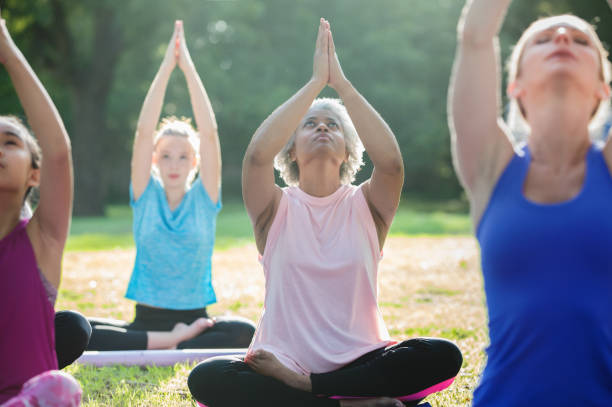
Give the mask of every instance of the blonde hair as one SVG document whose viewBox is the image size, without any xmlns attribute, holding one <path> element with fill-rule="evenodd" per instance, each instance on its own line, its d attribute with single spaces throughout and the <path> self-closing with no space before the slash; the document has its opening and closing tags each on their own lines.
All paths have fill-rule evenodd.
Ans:
<svg viewBox="0 0 612 407">
<path fill-rule="evenodd" d="M 13 126 L 18 130 L 18 136 L 23 140 L 24 144 L 30 153 L 31 159 L 31 168 L 36 169 L 40 169 L 42 162 L 42 153 L 39 144 L 25 124 L 18 117 L 11 115 L 0 115 L 0 120 Z M 32 216 L 31 205 L 35 202 L 33 202 L 36 189 L 35 187 L 28 187 L 25 194 L 21 214 L 21 218 L 28 218 Z"/>
<path fill-rule="evenodd" d="M 514 82 L 520 74 L 521 64 L 525 47 L 534 34 L 543 30 L 559 25 L 568 25 L 586 32 L 592 40 L 599 54 L 601 78 L 606 84 L 610 83 L 612 69 L 608 58 L 608 54 L 597 34 L 594 27 L 581 18 L 570 14 L 564 14 L 556 16 L 542 18 L 532 23 L 523 33 L 513 49 L 507 64 L 508 76 L 508 83 Z M 512 98 L 510 102 L 507 118 L 507 122 L 513 136 L 515 143 L 525 141 L 530 131 L 529 125 L 525 117 L 525 111 L 519 100 Z M 589 126 L 592 135 L 603 125 L 609 112 L 610 106 L 610 100 L 605 98 L 593 112 Z"/>
<path fill-rule="evenodd" d="M 339 99 L 329 98 L 318 98 L 313 101 L 309 111 L 316 109 L 327 110 L 333 113 L 338 117 L 344 137 L 346 149 L 348 153 L 348 160 L 340 165 L 340 182 L 343 184 L 349 184 L 353 182 L 357 173 L 363 164 L 363 157 L 364 147 L 361 141 L 346 109 Z M 299 169 L 296 161 L 291 159 L 290 153 L 295 144 L 296 129 L 288 142 L 276 156 L 274 160 L 274 167 L 280 172 L 280 176 L 287 185 L 292 186 L 297 186 L 299 182 Z"/>
<path fill-rule="evenodd" d="M 170 136 L 186 138 L 193 150 L 196 160 L 196 164 L 194 168 L 189 174 L 186 181 L 187 186 L 191 184 L 197 175 L 200 158 L 199 150 L 200 140 L 197 132 L 191 123 L 191 119 L 184 117 L 178 118 L 174 116 L 163 118 L 153 139 L 154 149 L 156 149 L 158 144 L 162 137 Z M 152 167 L 153 174 L 160 179 L 158 167 L 154 164 Z"/>
</svg>

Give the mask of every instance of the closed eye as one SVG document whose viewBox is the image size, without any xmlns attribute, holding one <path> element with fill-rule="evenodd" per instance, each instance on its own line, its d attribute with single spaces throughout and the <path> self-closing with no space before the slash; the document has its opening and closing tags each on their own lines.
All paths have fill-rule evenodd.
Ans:
<svg viewBox="0 0 612 407">
<path fill-rule="evenodd" d="M 578 36 L 574 37 L 574 42 L 580 45 L 588 46 L 590 43 L 589 39 L 583 36 Z"/>
</svg>

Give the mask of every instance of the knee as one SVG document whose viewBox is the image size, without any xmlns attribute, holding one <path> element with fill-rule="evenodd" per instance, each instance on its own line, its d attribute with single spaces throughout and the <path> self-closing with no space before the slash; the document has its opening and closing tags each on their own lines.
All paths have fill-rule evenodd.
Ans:
<svg viewBox="0 0 612 407">
<path fill-rule="evenodd" d="M 66 332 L 66 339 L 69 339 L 75 348 L 85 349 L 90 339 L 92 331 L 92 327 L 86 318 L 78 312 L 74 311 L 57 311 L 55 318 L 56 332 L 59 330 Z"/>
<path fill-rule="evenodd" d="M 60 311 L 55 314 L 55 325 L 56 353 L 58 361 L 58 366 L 61 370 L 75 361 L 84 351 L 89 343 L 92 331 L 91 326 L 85 317 L 79 313 L 74 311 Z"/>
<path fill-rule="evenodd" d="M 453 342 L 446 340 L 442 339 L 438 339 L 436 345 L 436 350 L 439 354 L 439 359 L 447 369 L 449 375 L 452 377 L 456 376 L 460 370 L 463 362 L 463 357 L 461 352 L 459 348 Z"/>
<path fill-rule="evenodd" d="M 198 364 L 190 373 L 188 377 L 187 384 L 191 395 L 199 402 L 206 404 L 208 404 L 217 397 L 214 396 L 220 392 L 224 381 L 222 377 L 224 372 L 227 361 L 215 358 L 211 358 Z"/>
<path fill-rule="evenodd" d="M 256 330 L 256 326 L 249 320 L 245 319 L 242 319 L 236 322 L 237 326 L 236 327 L 237 332 L 236 336 L 237 340 L 236 347 L 248 347 L 250 344 Z"/>
<path fill-rule="evenodd" d="M 430 366 L 430 371 L 435 372 L 436 377 L 447 379 L 454 377 L 458 374 L 463 362 L 463 358 L 460 350 L 454 343 L 448 340 L 439 338 L 414 338 L 403 342 L 397 346 L 400 349 L 407 348 L 411 351 L 404 354 L 406 358 L 397 360 L 403 363 L 410 363 L 410 361 L 418 360 L 425 366 Z M 414 360 L 412 350 L 416 352 L 417 356 Z"/>
<path fill-rule="evenodd" d="M 224 319 L 220 318 L 217 324 L 227 332 L 228 340 L 227 347 L 239 348 L 248 347 L 250 344 L 256 329 L 256 326 L 249 320 L 245 318 L 233 317 L 230 319 Z"/>
</svg>

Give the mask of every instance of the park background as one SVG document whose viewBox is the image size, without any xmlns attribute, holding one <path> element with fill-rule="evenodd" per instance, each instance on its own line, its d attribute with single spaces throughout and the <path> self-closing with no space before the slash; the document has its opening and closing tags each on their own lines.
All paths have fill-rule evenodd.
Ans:
<svg viewBox="0 0 612 407">
<path fill-rule="evenodd" d="M 307 82 L 312 72 L 312 58 L 318 20 L 321 15 L 330 21 L 340 61 L 347 77 L 380 113 L 396 134 L 405 162 L 404 195 L 432 200 L 462 199 L 463 195 L 452 168 L 446 112 L 446 95 L 456 43 L 456 25 L 464 0 L 248 0 L 0 0 L 0 6 L 14 39 L 49 91 L 64 120 L 72 141 L 75 173 L 74 215 L 103 215 L 108 204 L 126 204 L 128 200 L 129 162 L 136 121 L 147 90 L 160 64 L 176 19 L 184 20 L 186 38 L 193 60 L 207 90 L 217 117 L 223 160 L 223 197 L 225 201 L 240 201 L 240 174 L 243 154 L 254 131 L 269 114 Z M 604 0 L 574 0 L 536 1 L 514 0 L 501 36 L 504 61 L 521 31 L 538 16 L 571 11 L 598 25 L 598 32 L 604 41 L 612 40 L 612 13 Z M 163 115 L 192 116 L 186 86 L 180 70 L 175 70 L 168 87 Z M 0 70 L 0 112 L 24 116 L 6 73 Z M 327 88 L 323 95 L 335 96 L 333 90 Z M 368 176 L 367 167 L 360 179 Z"/>
<path fill-rule="evenodd" d="M 13 38 L 45 85 L 63 117 L 72 142 L 75 177 L 74 218 L 65 258 L 57 309 L 76 309 L 87 315 L 132 320 L 134 304 L 123 297 L 134 259 L 128 192 L 131 147 L 139 110 L 169 42 L 175 19 L 183 19 L 189 50 L 211 100 L 218 122 L 223 161 L 223 208 L 218 219 L 213 271 L 219 302 L 210 308 L 212 315 L 233 314 L 256 320 L 263 306 L 263 277 L 239 190 L 242 156 L 255 129 L 271 112 L 310 79 L 318 18 L 324 16 L 330 21 L 339 58 L 346 76 L 380 113 L 396 134 L 405 162 L 405 180 L 401 205 L 392 227 L 381 266 L 380 309 L 392 335 L 399 339 L 417 336 L 441 336 L 455 341 L 465 354 L 461 374 L 449 390 L 428 399 L 433 407 L 468 406 L 485 360 L 484 349 L 487 343 L 486 312 L 477 244 L 472 237 L 467 201 L 452 168 L 446 110 L 447 89 L 456 46 L 456 24 L 465 1 L 459 0 L 0 0 L 0 7 Z M 185 385 L 192 365 L 181 364 L 166 368 L 131 368 L 118 366 L 99 369 L 75 364 L 67 369 L 83 384 L 85 406 L 194 406 Z M 571 12 L 595 24 L 606 46 L 612 42 L 612 12 L 605 0 L 514 0 L 500 36 L 503 62 L 522 31 L 537 17 Z M 177 69 L 169 83 L 163 115 L 192 116 L 182 73 Z M 6 72 L 0 68 L 0 113 L 24 116 Z M 368 163 L 357 181 L 367 178 L 372 168 Z M 336 96 L 329 88 L 322 95 Z"/>
</svg>

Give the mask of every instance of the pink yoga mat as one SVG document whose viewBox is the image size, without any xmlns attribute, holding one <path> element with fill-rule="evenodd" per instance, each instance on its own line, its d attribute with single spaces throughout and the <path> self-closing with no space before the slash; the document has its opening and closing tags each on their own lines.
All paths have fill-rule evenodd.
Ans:
<svg viewBox="0 0 612 407">
<path fill-rule="evenodd" d="M 243 348 L 237 348 L 233 349 L 195 349 L 173 350 L 149 350 L 127 351 L 86 351 L 76 362 L 85 365 L 104 366 L 117 364 L 122 365 L 134 365 L 143 366 L 150 365 L 165 366 L 172 365 L 183 362 L 199 362 L 215 356 L 236 356 L 243 357 L 246 353 L 247 349 Z"/>
</svg>

